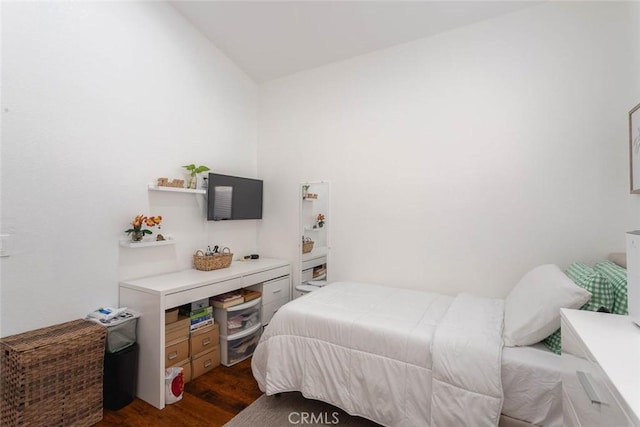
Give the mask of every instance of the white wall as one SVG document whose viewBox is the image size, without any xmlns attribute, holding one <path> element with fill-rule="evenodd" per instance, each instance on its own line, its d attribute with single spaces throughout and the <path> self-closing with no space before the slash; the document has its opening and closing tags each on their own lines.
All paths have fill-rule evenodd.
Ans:
<svg viewBox="0 0 640 427">
<path fill-rule="evenodd" d="M 329 267 L 332 280 L 350 279 L 451 293 L 464 291 L 493 296 L 504 296 L 525 271 L 541 263 L 556 263 L 563 267 L 574 261 L 594 262 L 605 258 L 608 252 L 624 250 L 624 231 L 640 227 L 637 196 L 628 195 L 628 112 L 639 100 L 638 6 L 628 3 L 552 2 L 464 28 L 277 80 L 261 87 L 258 159 L 260 177 L 269 182 L 265 199 L 270 216 L 258 234 L 262 252 L 298 258 L 298 182 L 322 180 L 331 181 L 331 216 L 328 223 L 333 241 Z"/>
<path fill-rule="evenodd" d="M 147 192 L 147 184 L 159 177 L 183 178 L 180 166 L 189 163 L 205 164 L 217 172 L 256 177 L 257 86 L 170 6 L 159 2 L 2 2 L 2 233 L 10 233 L 11 257 L 1 259 L 1 336 L 82 317 L 101 305 L 118 305 L 117 283 L 120 279 L 189 268 L 193 251 L 212 243 L 230 247 L 239 254 L 256 252 L 256 222 L 206 223 L 202 196 Z M 120 248 L 118 241 L 134 216 L 138 213 L 164 216 L 162 233 L 176 237 L 177 245 L 140 249 Z"/>
</svg>

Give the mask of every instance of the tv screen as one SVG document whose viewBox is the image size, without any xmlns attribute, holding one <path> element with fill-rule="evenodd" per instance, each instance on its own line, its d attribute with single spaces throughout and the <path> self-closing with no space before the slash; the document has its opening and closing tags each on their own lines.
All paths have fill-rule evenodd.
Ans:
<svg viewBox="0 0 640 427">
<path fill-rule="evenodd" d="M 263 180 L 209 173 L 208 182 L 208 196 L 207 219 L 214 221 L 227 220 L 262 219 L 262 206 L 263 184 Z"/>
</svg>

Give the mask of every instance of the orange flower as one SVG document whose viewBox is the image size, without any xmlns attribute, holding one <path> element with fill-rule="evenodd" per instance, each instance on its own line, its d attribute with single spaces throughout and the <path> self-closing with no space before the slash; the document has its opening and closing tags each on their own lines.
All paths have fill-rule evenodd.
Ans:
<svg viewBox="0 0 640 427">
<path fill-rule="evenodd" d="M 160 224 L 162 220 L 162 216 L 153 216 L 149 217 L 142 215 L 137 215 L 131 223 L 133 228 L 124 231 L 127 233 L 138 232 L 145 234 L 152 234 L 151 230 L 144 229 L 143 231 L 142 227 L 145 223 L 148 227 L 152 227 Z"/>
</svg>

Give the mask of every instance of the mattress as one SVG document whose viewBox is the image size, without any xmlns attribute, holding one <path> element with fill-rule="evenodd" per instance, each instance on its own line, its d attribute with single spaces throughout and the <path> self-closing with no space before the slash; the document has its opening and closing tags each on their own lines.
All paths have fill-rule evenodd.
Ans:
<svg viewBox="0 0 640 427">
<path fill-rule="evenodd" d="M 501 372 L 504 397 L 502 413 L 510 417 L 547 427 L 559 427 L 563 426 L 562 409 L 562 387 L 561 380 L 563 369 L 561 357 L 547 350 L 543 344 L 539 343 L 533 346 L 521 347 L 504 347 L 502 355 L 502 368 Z"/>
</svg>

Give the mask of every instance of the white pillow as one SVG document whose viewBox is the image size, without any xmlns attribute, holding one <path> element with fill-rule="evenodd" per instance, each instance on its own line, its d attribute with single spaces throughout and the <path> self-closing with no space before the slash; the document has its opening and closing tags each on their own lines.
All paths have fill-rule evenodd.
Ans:
<svg viewBox="0 0 640 427">
<path fill-rule="evenodd" d="M 567 308 L 578 309 L 592 297 L 590 293 L 576 284 L 562 272 L 558 266 L 551 264 L 547 264 L 535 268 L 524 275 L 511 291 L 505 301 L 505 311 L 503 337 L 505 346 L 522 346 L 534 344 L 543 340 L 560 327 L 560 308 Z"/>
</svg>

